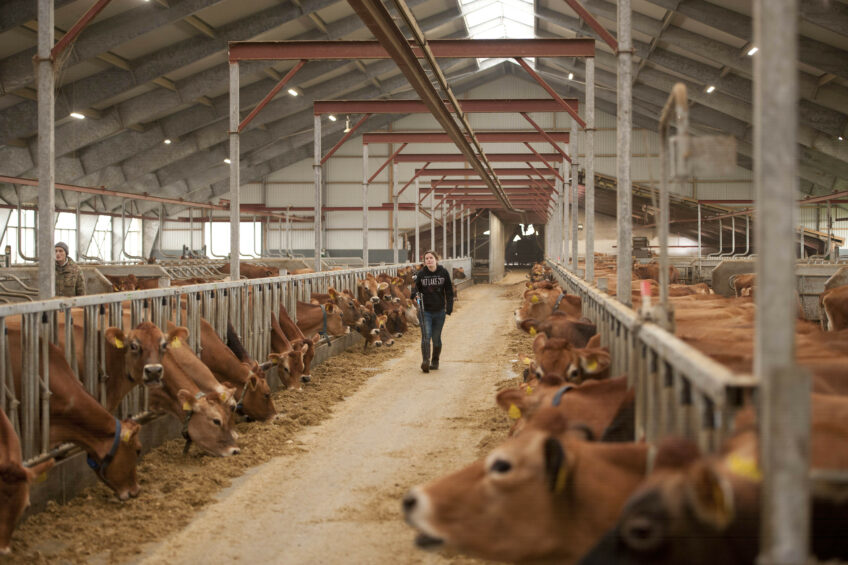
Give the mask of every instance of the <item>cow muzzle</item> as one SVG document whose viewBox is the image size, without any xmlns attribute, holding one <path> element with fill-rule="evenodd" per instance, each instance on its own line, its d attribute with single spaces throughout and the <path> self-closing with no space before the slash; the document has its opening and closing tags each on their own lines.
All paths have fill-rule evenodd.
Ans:
<svg viewBox="0 0 848 565">
<path fill-rule="evenodd" d="M 162 386 L 162 379 L 164 372 L 163 364 L 146 364 L 143 369 L 143 383 L 147 386 Z"/>
<path fill-rule="evenodd" d="M 415 542 L 418 547 L 426 549 L 432 549 L 440 546 L 445 542 L 429 526 L 426 517 L 429 512 L 429 501 L 426 495 L 422 495 L 417 488 L 412 488 L 402 499 L 402 508 L 406 522 L 418 531 Z"/>
<path fill-rule="evenodd" d="M 301 378 L 301 382 L 306 383 L 312 382 L 311 381 L 311 376 L 309 375 L 302 375 Z"/>
<path fill-rule="evenodd" d="M 370 300 L 372 303 L 376 303 L 380 301 L 380 298 L 376 296 L 372 296 L 370 299 Z"/>
</svg>

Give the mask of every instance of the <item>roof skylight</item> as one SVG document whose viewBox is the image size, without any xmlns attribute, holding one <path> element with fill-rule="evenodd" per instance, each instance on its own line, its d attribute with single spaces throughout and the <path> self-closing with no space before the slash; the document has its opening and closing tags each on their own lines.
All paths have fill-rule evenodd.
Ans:
<svg viewBox="0 0 848 565">
<path fill-rule="evenodd" d="M 534 26 L 534 9 L 532 0 L 461 0 L 462 9 L 471 39 L 529 39 L 535 37 Z M 479 59 L 478 63 L 483 69 L 496 64 L 503 59 Z M 533 64 L 532 58 L 527 61 Z"/>
</svg>

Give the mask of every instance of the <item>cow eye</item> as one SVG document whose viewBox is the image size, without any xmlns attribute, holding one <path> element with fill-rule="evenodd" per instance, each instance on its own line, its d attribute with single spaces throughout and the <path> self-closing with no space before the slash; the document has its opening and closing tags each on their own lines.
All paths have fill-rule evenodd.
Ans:
<svg viewBox="0 0 848 565">
<path fill-rule="evenodd" d="M 267 393 L 264 395 L 265 399 L 270 399 L 271 396 L 270 393 Z"/>
<path fill-rule="evenodd" d="M 491 465 L 489 469 L 492 473 L 504 474 L 509 472 L 511 470 L 512 466 L 510 462 L 502 459 L 496 459 Z"/>
<path fill-rule="evenodd" d="M 222 425 L 222 421 L 218 418 L 213 418 L 213 424 L 219 427 Z"/>
<path fill-rule="evenodd" d="M 130 347 L 130 348 L 133 352 L 137 352 L 141 349 L 140 348 L 137 342 L 131 342 Z"/>
<path fill-rule="evenodd" d="M 160 345 L 160 349 L 163 351 L 165 351 L 167 349 L 168 345 L 167 341 L 162 341 Z"/>
</svg>

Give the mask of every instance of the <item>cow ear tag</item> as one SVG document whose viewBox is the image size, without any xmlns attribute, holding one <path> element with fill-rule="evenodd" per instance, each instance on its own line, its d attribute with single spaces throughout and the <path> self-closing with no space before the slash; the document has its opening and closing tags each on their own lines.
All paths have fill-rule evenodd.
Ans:
<svg viewBox="0 0 848 565">
<path fill-rule="evenodd" d="M 128 443 L 129 442 L 132 435 L 132 430 L 128 429 L 123 429 L 121 435 L 121 439 L 124 443 Z"/>
<path fill-rule="evenodd" d="M 599 365 L 596 358 L 593 356 L 588 359 L 586 363 L 586 369 L 591 372 L 595 372 L 597 370 Z"/>
<path fill-rule="evenodd" d="M 537 330 L 534 328 L 536 327 L 531 326 L 528 333 L 529 333 L 531 337 L 535 337 L 537 333 Z"/>
<path fill-rule="evenodd" d="M 527 386 L 525 391 L 527 395 L 533 394 L 534 390 L 532 386 Z"/>
<path fill-rule="evenodd" d="M 529 366 L 531 363 L 531 359 L 528 357 L 523 358 L 523 360 L 524 364 Z"/>
<path fill-rule="evenodd" d="M 178 348 L 181 347 L 181 341 L 178 337 L 174 337 L 171 342 L 171 346 L 174 348 Z"/>
<path fill-rule="evenodd" d="M 510 404 L 510 407 L 508 411 L 508 415 L 511 419 L 516 420 L 520 418 L 521 418 L 521 410 L 514 404 Z"/>
<path fill-rule="evenodd" d="M 44 471 L 35 478 L 34 481 L 36 483 L 42 483 L 46 481 L 47 479 L 47 471 Z"/>
<path fill-rule="evenodd" d="M 534 304 L 539 302 L 539 298 L 538 295 L 533 295 L 530 300 L 531 303 L 535 303 Z"/>
<path fill-rule="evenodd" d="M 763 477 L 756 461 L 753 457 L 742 456 L 734 453 L 728 457 L 728 464 L 730 471 L 739 476 L 755 482 L 761 482 Z"/>
<path fill-rule="evenodd" d="M 115 338 L 114 343 L 114 344 L 117 349 L 121 349 L 124 347 L 123 340 L 122 342 L 119 338 Z"/>
<path fill-rule="evenodd" d="M 560 494 L 564 490 L 566 482 L 567 477 L 567 473 L 565 464 L 560 466 L 560 467 L 557 473 L 556 480 L 554 488 L 554 494 Z"/>
<path fill-rule="evenodd" d="M 227 393 L 223 392 L 222 391 L 219 395 L 219 397 L 222 402 L 226 401 L 227 397 L 228 397 Z"/>
<path fill-rule="evenodd" d="M 182 406 L 183 411 L 189 412 L 192 411 L 192 407 L 190 403 L 188 402 L 184 402 Z"/>
</svg>

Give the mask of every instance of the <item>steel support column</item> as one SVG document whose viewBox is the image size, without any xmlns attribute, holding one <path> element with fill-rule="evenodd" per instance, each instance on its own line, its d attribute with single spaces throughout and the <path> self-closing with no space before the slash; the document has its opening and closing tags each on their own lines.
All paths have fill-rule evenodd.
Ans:
<svg viewBox="0 0 848 565">
<path fill-rule="evenodd" d="M 398 183 L 397 162 L 392 162 L 392 183 L 391 187 L 392 191 L 393 215 L 393 235 L 392 239 L 393 261 L 396 265 L 398 262 L 398 258 L 399 244 L 398 240 L 399 236 L 399 221 L 398 217 L 399 213 L 398 208 Z"/>
<path fill-rule="evenodd" d="M 595 199 L 594 174 L 594 148 L 595 114 L 595 58 L 585 58 L 585 112 L 587 127 L 585 131 L 585 159 L 586 165 L 584 211 L 585 241 L 585 272 L 584 279 L 594 285 L 594 253 Z"/>
<path fill-rule="evenodd" d="M 451 223 L 452 237 L 452 246 L 451 250 L 453 259 L 457 257 L 456 240 L 456 220 L 457 214 L 456 201 L 453 201 L 452 204 L 453 211 Z"/>
<path fill-rule="evenodd" d="M 572 260 L 572 272 L 577 274 L 579 265 L 579 255 L 578 251 L 579 237 L 578 223 L 579 215 L 578 170 L 578 161 L 579 149 L 578 144 L 577 119 L 572 119 L 571 125 L 570 148 L 570 152 L 572 156 L 571 169 L 571 219 L 570 226 L 571 230 Z"/>
<path fill-rule="evenodd" d="M 464 205 L 460 205 L 459 223 L 460 227 L 460 256 L 463 257 L 465 256 L 464 233 Z"/>
<path fill-rule="evenodd" d="M 808 555 L 810 512 L 808 472 L 809 468 L 810 385 L 808 375 L 795 366 L 795 324 L 797 313 L 795 301 L 795 254 L 792 248 L 797 224 L 798 162 L 797 140 L 798 132 L 798 0 L 754 0 L 754 44 L 761 48 L 754 60 L 754 183 L 759 217 L 769 220 L 757 222 L 756 231 L 758 245 L 756 267 L 758 285 L 755 299 L 757 308 L 755 342 L 754 372 L 761 384 L 759 424 L 762 468 L 764 472 L 761 494 L 761 536 L 759 564 L 780 565 L 806 562 Z"/>
<path fill-rule="evenodd" d="M 37 62 L 38 84 L 38 156 L 39 164 L 37 244 L 39 299 L 48 299 L 55 296 L 54 225 L 55 190 L 55 77 L 51 52 L 54 41 L 54 13 L 53 0 L 38 0 L 38 51 Z"/>
<path fill-rule="evenodd" d="M 568 182 L 564 182 L 562 190 L 562 205 L 560 231 L 559 235 L 563 249 L 563 264 L 568 268 L 570 257 L 570 248 L 569 244 L 570 228 L 570 191 L 568 187 Z M 568 166 L 562 161 L 561 168 L 564 178 L 570 181 L 570 177 L 566 177 L 566 170 L 570 170 L 570 166 Z M 569 153 L 571 150 L 571 146 L 569 143 Z"/>
<path fill-rule="evenodd" d="M 632 115 L 632 65 L 631 4 L 630 0 L 619 0 L 617 4 L 617 37 L 619 44 L 617 76 L 617 231 L 618 254 L 617 259 L 617 299 L 625 305 L 632 305 L 631 291 L 632 273 L 632 193 L 630 163 L 631 159 Z"/>
<path fill-rule="evenodd" d="M 239 161 L 240 153 L 239 122 L 240 86 L 239 63 L 230 63 L 229 80 L 230 84 L 229 133 L 230 187 L 230 266 L 231 280 L 239 280 L 240 276 L 239 264 L 240 246 L 240 165 Z"/>
<path fill-rule="evenodd" d="M 320 255 L 321 251 L 322 193 L 321 136 L 321 116 L 314 116 L 314 149 L 313 162 L 314 184 L 314 216 L 313 220 L 314 232 L 314 264 L 313 269 L 317 272 L 321 272 L 321 259 Z"/>
<path fill-rule="evenodd" d="M 471 228 L 471 212 L 472 208 L 469 206 L 469 213 L 467 217 L 467 224 L 468 250 L 468 254 L 470 258 L 472 256 L 473 248 L 472 246 L 473 242 Z M 471 273 L 468 273 L 469 278 L 471 275 Z M 473 269 L 473 262 L 472 264 L 472 271 Z"/>
<path fill-rule="evenodd" d="M 420 257 L 420 202 L 419 204 L 420 186 L 419 179 L 415 178 L 415 195 L 414 199 L 415 203 L 415 247 L 414 256 L 412 262 L 417 262 Z"/>
<path fill-rule="evenodd" d="M 441 216 L 443 241 L 442 252 L 442 258 L 447 258 L 447 230 L 446 211 L 445 206 L 446 202 L 444 196 L 441 200 Z"/>
<path fill-rule="evenodd" d="M 431 190 L 430 193 L 430 222 L 431 244 L 429 250 L 436 251 L 436 244 L 435 221 L 435 191 Z"/>
<path fill-rule="evenodd" d="M 363 144 L 363 148 L 362 169 L 363 173 L 362 188 L 362 235 L 363 257 L 363 264 L 366 268 L 369 264 L 368 228 L 368 192 L 369 178 L 368 155 L 368 144 Z"/>
</svg>

